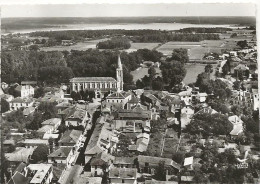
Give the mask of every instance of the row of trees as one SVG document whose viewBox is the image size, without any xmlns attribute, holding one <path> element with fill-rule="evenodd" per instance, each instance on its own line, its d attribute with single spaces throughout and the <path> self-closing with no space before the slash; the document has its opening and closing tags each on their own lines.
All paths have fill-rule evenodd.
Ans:
<svg viewBox="0 0 260 184">
<path fill-rule="evenodd" d="M 178 31 L 176 32 L 189 33 L 194 33 L 192 32 L 199 33 L 226 33 L 228 31 L 232 31 L 232 29 L 223 27 L 215 27 L 211 28 L 199 27 L 192 27 L 190 28 L 185 28 L 181 29 Z"/>
<path fill-rule="evenodd" d="M 218 34 L 200 34 L 194 33 L 196 34 L 188 33 L 182 33 L 184 34 L 176 33 L 165 33 L 159 32 L 161 33 L 142 35 L 144 36 L 134 36 L 130 38 L 133 42 L 149 43 L 150 42 L 163 42 L 161 43 L 172 41 L 182 41 L 197 42 L 205 40 L 219 40 L 220 38 Z"/>
</svg>

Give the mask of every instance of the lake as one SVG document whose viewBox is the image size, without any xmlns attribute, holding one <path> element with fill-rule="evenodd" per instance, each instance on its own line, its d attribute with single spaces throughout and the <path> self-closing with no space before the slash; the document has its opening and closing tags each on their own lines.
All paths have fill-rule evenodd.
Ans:
<svg viewBox="0 0 260 184">
<path fill-rule="evenodd" d="M 234 25 L 222 24 L 224 25 L 204 24 L 196 24 L 176 23 L 154 23 L 140 24 L 136 23 L 116 24 L 106 24 L 102 23 L 98 24 L 91 23 L 93 24 L 65 24 L 67 25 L 61 24 L 56 24 L 55 26 L 51 25 L 47 25 L 45 26 L 49 28 L 42 28 L 24 29 L 18 30 L 12 29 L 14 30 L 8 30 L 9 32 L 14 33 L 28 33 L 38 31 L 52 31 L 73 30 L 97 30 L 110 29 L 108 30 L 115 29 L 136 30 L 146 29 L 157 30 L 177 30 L 190 27 L 203 27 L 207 28 L 216 27 L 239 28 Z M 4 32 L 3 32 L 3 34 L 9 34 Z M 52 26 L 54 27 L 49 27 Z"/>
</svg>

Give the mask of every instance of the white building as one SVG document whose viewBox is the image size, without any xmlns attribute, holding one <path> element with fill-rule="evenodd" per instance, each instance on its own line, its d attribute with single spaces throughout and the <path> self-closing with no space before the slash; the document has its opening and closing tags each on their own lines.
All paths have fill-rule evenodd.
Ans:
<svg viewBox="0 0 260 184">
<path fill-rule="evenodd" d="M 31 170 L 33 174 L 32 180 L 31 178 L 30 184 L 50 184 L 52 180 L 53 176 L 53 171 L 52 164 L 31 164 L 26 168 L 29 168 L 30 172 Z"/>
<path fill-rule="evenodd" d="M 197 101 L 201 103 L 205 102 L 207 98 L 208 94 L 207 96 L 207 93 L 198 93 L 196 96 Z"/>
<path fill-rule="evenodd" d="M 237 136 L 241 133 L 243 132 L 243 122 L 237 115 L 233 115 L 233 116 L 228 117 L 228 120 L 232 123 L 233 127 L 232 131 L 230 133 L 231 136 Z"/>
<path fill-rule="evenodd" d="M 191 102 L 192 100 L 192 89 L 188 89 L 187 91 L 183 91 L 178 94 L 180 96 L 181 100 L 185 101 L 186 102 Z"/>
<path fill-rule="evenodd" d="M 258 89 L 252 89 L 253 95 L 253 107 L 254 111 L 259 109 L 259 96 Z"/>
<path fill-rule="evenodd" d="M 26 108 L 31 107 L 33 105 L 34 101 L 33 99 L 29 98 L 23 98 L 17 97 L 19 98 L 14 98 L 11 102 L 10 100 L 9 106 L 10 104 L 10 110 L 18 110 L 18 109 L 23 107 Z"/>
<path fill-rule="evenodd" d="M 123 91 L 123 68 L 122 66 L 120 57 L 118 57 L 118 67 L 116 70 L 116 79 L 115 79 L 111 77 L 81 77 L 73 78 L 70 80 L 71 86 L 72 91 L 76 91 L 77 92 L 87 90 L 93 90 L 95 93 L 95 97 L 97 98 L 101 98 L 104 93 L 110 91 Z"/>
<path fill-rule="evenodd" d="M 18 92 L 20 97 L 23 98 L 29 97 L 34 95 L 34 88 L 32 86 L 28 85 L 20 85 L 16 87 L 15 90 L 16 91 Z"/>
</svg>

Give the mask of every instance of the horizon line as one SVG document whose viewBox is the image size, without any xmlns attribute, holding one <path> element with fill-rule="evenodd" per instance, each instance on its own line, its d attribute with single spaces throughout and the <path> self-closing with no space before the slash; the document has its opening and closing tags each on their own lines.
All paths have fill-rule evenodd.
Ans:
<svg viewBox="0 0 260 184">
<path fill-rule="evenodd" d="M 11 17 L 3 17 L 0 19 L 11 18 L 129 18 L 146 17 L 254 17 L 256 18 L 257 16 L 246 15 L 246 16 L 233 15 L 225 16 L 207 15 L 195 16 L 181 16 L 177 15 L 175 16 L 95 16 L 91 17 L 93 16 L 88 16 L 84 17 L 80 16 L 79 17 L 73 16 L 69 17 L 65 16 L 56 17 L 56 16 L 52 17 L 48 17 L 48 16 L 44 17 L 40 17 L 34 16 L 36 17 L 32 16 L 32 17 L 27 16 Z"/>
</svg>

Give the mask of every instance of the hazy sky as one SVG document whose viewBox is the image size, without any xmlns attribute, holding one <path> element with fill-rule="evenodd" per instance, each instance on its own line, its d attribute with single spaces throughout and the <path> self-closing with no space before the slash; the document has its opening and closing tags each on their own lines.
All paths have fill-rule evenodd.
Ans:
<svg viewBox="0 0 260 184">
<path fill-rule="evenodd" d="M 122 17 L 141 16 L 255 16 L 256 11 L 254 4 L 207 4 L 202 4 L 129 4 L 88 4 L 66 5 L 2 5 L 1 10 L 2 17 L 104 17 L 109 16 L 114 17 L 118 16 Z"/>
</svg>

